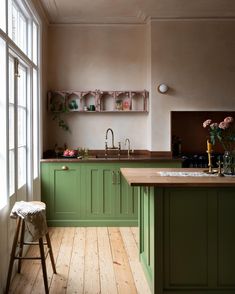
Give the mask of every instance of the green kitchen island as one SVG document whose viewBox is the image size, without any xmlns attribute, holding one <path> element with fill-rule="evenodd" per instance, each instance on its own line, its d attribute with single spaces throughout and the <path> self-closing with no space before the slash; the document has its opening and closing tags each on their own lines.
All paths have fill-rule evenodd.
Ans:
<svg viewBox="0 0 235 294">
<path fill-rule="evenodd" d="M 130 186 L 139 186 L 139 219 L 140 239 L 139 246 L 140 260 L 152 293 L 161 294 L 235 294 L 235 177 L 220 177 L 203 173 L 203 169 L 173 169 L 151 168 L 147 169 L 135 168 L 121 168 L 121 172 Z"/>
</svg>

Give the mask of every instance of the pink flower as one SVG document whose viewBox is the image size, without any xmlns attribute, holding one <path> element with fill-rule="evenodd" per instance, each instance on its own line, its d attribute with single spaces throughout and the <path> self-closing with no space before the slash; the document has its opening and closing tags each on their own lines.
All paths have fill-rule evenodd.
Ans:
<svg viewBox="0 0 235 294">
<path fill-rule="evenodd" d="M 224 120 L 225 123 L 232 123 L 234 121 L 233 117 L 226 117 Z"/>
<path fill-rule="evenodd" d="M 224 130 L 228 128 L 229 127 L 229 123 L 228 123 L 224 121 L 223 121 L 219 123 L 219 128 Z"/>
<path fill-rule="evenodd" d="M 207 119 L 207 120 L 203 122 L 203 127 L 205 128 L 211 124 L 212 120 L 211 119 Z"/>
<path fill-rule="evenodd" d="M 219 126 L 218 123 L 212 123 L 211 125 L 210 123 L 210 128 L 213 129 L 219 128 L 217 127 Z"/>
</svg>

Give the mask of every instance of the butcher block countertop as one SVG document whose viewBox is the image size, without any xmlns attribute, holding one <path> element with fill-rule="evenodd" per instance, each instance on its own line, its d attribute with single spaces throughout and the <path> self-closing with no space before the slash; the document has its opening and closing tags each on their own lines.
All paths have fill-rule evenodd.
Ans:
<svg viewBox="0 0 235 294">
<path fill-rule="evenodd" d="M 124 177 L 127 181 L 129 185 L 134 186 L 147 186 L 170 187 L 235 187 L 235 176 L 228 176 L 220 177 L 216 174 L 209 175 L 205 172 L 205 168 L 121 168 L 121 172 Z"/>
</svg>

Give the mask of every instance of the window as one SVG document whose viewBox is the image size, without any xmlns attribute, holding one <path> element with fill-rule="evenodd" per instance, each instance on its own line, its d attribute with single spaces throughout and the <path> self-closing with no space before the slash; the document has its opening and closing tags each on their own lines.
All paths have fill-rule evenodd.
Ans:
<svg viewBox="0 0 235 294">
<path fill-rule="evenodd" d="M 15 88 L 14 84 L 15 82 L 14 65 L 14 61 L 13 57 L 10 57 L 9 62 L 9 129 L 9 180 L 9 194 L 10 196 L 14 194 L 15 192 Z"/>
<path fill-rule="evenodd" d="M 18 5 L 17 6 L 17 1 L 13 0 L 9 1 L 9 13 L 10 11 L 9 18 L 9 36 L 24 53 L 27 53 L 27 42 L 26 44 L 27 36 L 27 20 L 25 16 Z"/>
<path fill-rule="evenodd" d="M 33 73 L 33 135 L 34 133 L 33 140 L 33 173 L 34 179 L 38 177 L 39 171 L 38 161 L 39 153 L 39 142 L 38 123 L 39 119 L 38 112 L 39 114 L 38 99 L 38 73 L 34 68 Z"/>
<path fill-rule="evenodd" d="M 6 29 L 6 0 L 0 0 L 0 8 L 1 6 L 0 13 L 0 29 L 2 29 L 5 33 Z"/>
<path fill-rule="evenodd" d="M 9 186 L 10 196 L 14 194 L 16 186 L 19 189 L 26 184 L 27 164 L 27 154 L 26 156 L 27 148 L 27 67 L 21 64 L 17 58 L 13 58 L 10 54 L 9 63 Z M 17 170 L 17 176 L 14 174 Z"/>
<path fill-rule="evenodd" d="M 0 105 L 0 115 L 1 119 L 0 130 L 1 141 L 0 148 L 0 174 L 1 178 L 0 193 L 0 208 L 4 206 L 8 201 L 7 196 L 12 197 L 16 200 L 22 200 L 33 199 L 32 195 L 34 188 L 34 179 L 38 178 L 39 160 L 39 109 L 38 105 L 39 93 L 39 69 L 38 65 L 39 57 L 39 32 L 40 26 L 37 19 L 33 13 L 31 8 L 32 2 L 28 0 L 0 0 L 1 9 L 0 16 L 0 82 L 1 86 Z M 8 6 L 4 6 L 7 2 Z M 3 31 L 4 25 L 5 21 L 5 28 Z M 9 41 L 9 37 L 13 42 Z M 4 180 L 6 184 L 3 184 Z"/>
<path fill-rule="evenodd" d="M 1 142 L 0 147 L 0 177 L 1 181 L 0 188 L 0 209 L 7 204 L 7 181 L 6 172 L 7 168 L 6 143 L 6 92 L 6 44 L 4 40 L 0 37 L 0 83 L 1 87 L 0 104 L 0 118 L 1 116 L 0 133 Z"/>
<path fill-rule="evenodd" d="M 18 72 L 19 74 L 17 78 L 17 87 L 18 93 L 17 98 L 17 127 L 18 131 L 17 138 L 17 142 L 18 164 L 18 188 L 21 188 L 25 183 L 26 185 L 26 172 L 27 162 L 26 157 L 27 143 L 26 139 L 27 125 L 27 93 L 26 88 L 27 84 L 26 81 L 27 75 L 27 71 L 26 67 L 19 63 L 18 66 Z"/>
<path fill-rule="evenodd" d="M 33 43 L 32 41 L 33 49 L 32 47 L 33 55 L 33 62 L 36 64 L 38 64 L 38 27 L 36 23 L 34 21 L 33 23 Z"/>
</svg>

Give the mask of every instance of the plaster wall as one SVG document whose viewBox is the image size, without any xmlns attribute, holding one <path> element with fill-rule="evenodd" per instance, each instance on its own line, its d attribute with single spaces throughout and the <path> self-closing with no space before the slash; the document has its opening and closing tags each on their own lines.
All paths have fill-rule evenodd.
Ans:
<svg viewBox="0 0 235 294">
<path fill-rule="evenodd" d="M 235 64 L 235 39 L 231 36 L 235 36 L 235 22 L 232 20 L 202 20 L 184 20 L 152 21 L 151 26 L 151 122 L 152 129 L 151 132 L 151 149 L 165 151 L 170 150 L 171 140 L 170 136 L 171 132 L 170 127 L 170 111 L 175 110 L 235 110 L 235 92 L 234 88 Z M 160 94 L 156 89 L 158 85 L 163 82 L 171 88 L 167 94 Z M 185 124 L 190 124 L 190 121 L 185 121 Z"/>
<path fill-rule="evenodd" d="M 48 44 L 48 89 L 61 90 L 93 90 L 97 89 L 106 90 L 144 90 L 147 86 L 147 74 L 146 29 L 145 25 L 71 25 L 67 26 L 55 26 L 49 27 Z M 72 132 L 66 132 L 60 129 L 56 123 L 51 119 L 51 114 L 48 114 L 46 130 L 48 137 L 44 149 L 53 148 L 55 143 L 62 147 L 65 143 L 70 147 L 87 147 L 93 149 L 104 149 L 104 139 L 107 128 L 111 127 L 115 135 L 115 145 L 120 140 L 123 146 L 126 137 L 130 138 L 132 147 L 136 149 L 146 149 L 147 139 L 147 114 L 109 113 L 111 114 L 95 113 L 71 113 L 64 116 Z"/>
<path fill-rule="evenodd" d="M 62 147 L 65 142 L 71 147 L 83 146 L 93 149 L 104 149 L 104 134 L 108 127 L 113 128 L 115 135 L 115 141 L 121 141 L 123 148 L 125 138 L 130 137 L 134 149 L 145 149 L 161 151 L 171 151 L 171 143 L 170 115 L 172 110 L 209 110 L 235 110 L 234 83 L 235 61 L 234 55 L 235 41 L 232 37 L 235 33 L 235 21 L 227 19 L 164 19 L 154 20 L 145 25 L 83 25 L 53 26 L 49 27 L 48 44 L 48 89 L 69 90 L 69 89 L 80 90 L 102 89 L 106 90 L 147 89 L 150 93 L 150 109 L 149 114 L 71 114 L 64 116 L 71 128 L 71 133 L 66 133 L 57 126 L 51 119 L 51 115 L 47 114 L 45 149 L 52 148 L 56 142 Z M 165 96 L 157 91 L 157 86 L 163 82 L 171 88 Z"/>
</svg>

